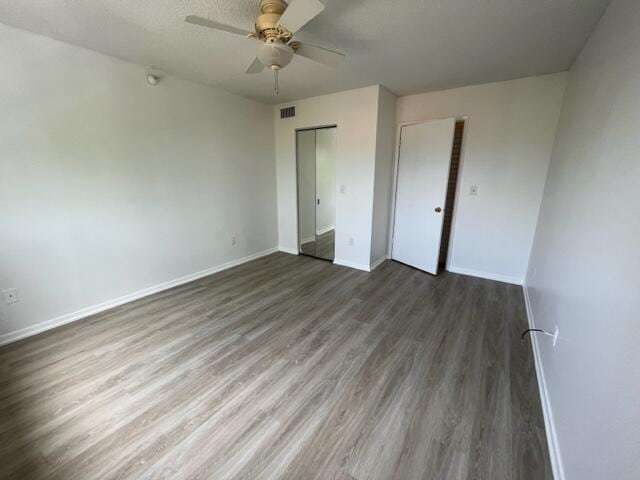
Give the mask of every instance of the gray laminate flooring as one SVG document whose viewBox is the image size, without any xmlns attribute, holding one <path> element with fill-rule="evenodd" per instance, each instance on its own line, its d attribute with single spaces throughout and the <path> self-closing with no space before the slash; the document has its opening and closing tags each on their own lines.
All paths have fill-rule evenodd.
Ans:
<svg viewBox="0 0 640 480">
<path fill-rule="evenodd" d="M 492 479 L 550 479 L 549 462 L 529 342 L 521 342 L 518 335 L 526 326 L 522 290 L 516 286 L 447 273 L 434 277 L 388 260 L 370 274 L 312 259 L 278 253 L 1 348 L 0 355 L 0 478 L 80 480 L 101 479 Z"/>
</svg>

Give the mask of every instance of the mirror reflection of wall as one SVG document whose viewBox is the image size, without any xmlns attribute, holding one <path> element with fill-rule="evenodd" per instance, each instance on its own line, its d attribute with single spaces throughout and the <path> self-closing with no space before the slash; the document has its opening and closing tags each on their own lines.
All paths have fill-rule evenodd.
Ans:
<svg viewBox="0 0 640 480">
<path fill-rule="evenodd" d="M 315 228 L 316 220 L 315 215 L 316 163 L 316 137 L 315 130 L 297 131 L 298 195 L 298 220 L 300 251 L 306 254 L 315 256 Z"/>
<path fill-rule="evenodd" d="M 298 203 L 298 213 L 299 247 L 300 253 L 328 260 L 333 260 L 335 255 L 335 205 L 336 163 L 336 127 L 297 131 Z"/>
</svg>

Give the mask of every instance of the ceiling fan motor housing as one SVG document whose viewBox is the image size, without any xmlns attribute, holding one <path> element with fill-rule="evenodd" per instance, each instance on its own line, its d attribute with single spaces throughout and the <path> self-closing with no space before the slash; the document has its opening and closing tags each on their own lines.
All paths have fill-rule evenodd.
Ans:
<svg viewBox="0 0 640 480">
<path fill-rule="evenodd" d="M 256 33 L 268 43 L 272 43 L 281 42 L 286 43 L 292 38 L 292 34 L 285 29 L 279 26 L 279 20 L 288 5 L 282 0 L 261 0 L 260 5 L 260 10 L 261 14 L 256 18 Z"/>
</svg>

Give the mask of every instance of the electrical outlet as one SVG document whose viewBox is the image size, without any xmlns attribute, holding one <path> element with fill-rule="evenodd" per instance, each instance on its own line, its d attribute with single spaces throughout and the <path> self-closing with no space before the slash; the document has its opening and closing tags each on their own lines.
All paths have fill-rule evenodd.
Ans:
<svg viewBox="0 0 640 480">
<path fill-rule="evenodd" d="M 553 347 L 555 347 L 557 343 L 559 335 L 559 331 L 558 326 L 555 326 L 554 332 L 553 335 Z"/>
<path fill-rule="evenodd" d="M 236 245 L 237 241 L 236 236 L 232 236 L 231 241 L 231 245 L 234 246 Z"/>
<path fill-rule="evenodd" d="M 345 194 L 346 192 L 346 185 L 340 185 L 339 191 L 341 194 Z"/>
<path fill-rule="evenodd" d="M 470 188 L 470 195 L 476 196 L 477 194 L 478 196 L 478 186 L 476 185 L 472 185 Z"/>
<path fill-rule="evenodd" d="M 12 289 L 7 289 L 2 291 L 6 304 L 13 304 L 18 303 L 19 299 L 18 300 L 17 290 L 14 288 L 10 288 Z"/>
<path fill-rule="evenodd" d="M 349 237 L 348 242 L 348 246 L 354 246 L 354 239 L 353 237 Z"/>
</svg>

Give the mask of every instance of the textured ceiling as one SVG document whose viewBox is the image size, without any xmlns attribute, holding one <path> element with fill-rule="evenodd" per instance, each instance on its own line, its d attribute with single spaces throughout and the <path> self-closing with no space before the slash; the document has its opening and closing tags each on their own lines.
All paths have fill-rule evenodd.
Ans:
<svg viewBox="0 0 640 480">
<path fill-rule="evenodd" d="M 254 56 L 254 43 L 243 38 L 186 24 L 183 18 L 188 14 L 196 14 L 250 30 L 257 13 L 259 0 L 0 0 L 0 22 L 91 49 L 145 66 L 156 66 L 168 73 L 215 86 L 270 103 L 276 103 L 378 83 L 401 95 L 561 71 L 569 67 L 608 4 L 610 0 L 322 0 L 327 9 L 304 28 L 296 38 L 347 53 L 347 61 L 336 71 L 298 56 L 280 75 L 280 97 L 273 96 L 271 74 L 247 75 L 241 73 Z"/>
</svg>

